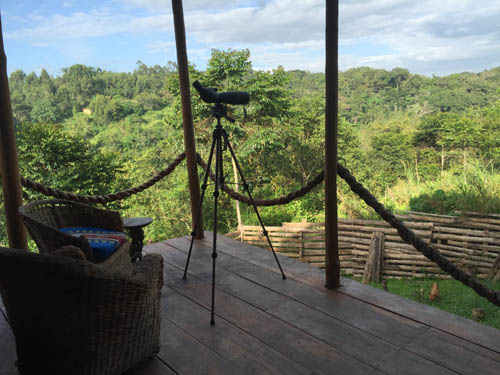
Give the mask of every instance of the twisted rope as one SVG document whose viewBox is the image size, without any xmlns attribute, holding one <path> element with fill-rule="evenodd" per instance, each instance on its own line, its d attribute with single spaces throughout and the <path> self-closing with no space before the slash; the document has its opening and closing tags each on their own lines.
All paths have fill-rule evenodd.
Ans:
<svg viewBox="0 0 500 375">
<path fill-rule="evenodd" d="M 400 237 L 430 260 L 435 263 L 445 272 L 472 289 L 479 295 L 487 299 L 495 305 L 500 306 L 500 291 L 493 290 L 481 283 L 473 276 L 461 270 L 454 264 L 446 259 L 439 251 L 426 243 L 420 238 L 400 220 L 395 217 L 393 213 L 389 211 L 360 183 L 356 179 L 343 165 L 337 164 L 338 175 L 346 181 L 353 192 L 357 194 L 365 203 L 371 207 L 387 222 L 396 229 Z M 106 195 L 95 196 L 79 195 L 50 188 L 21 176 L 21 181 L 23 186 L 49 196 L 86 203 L 106 203 L 126 198 L 143 191 L 170 174 L 185 158 L 185 153 L 181 153 L 170 165 L 148 181 L 137 187 Z M 324 170 L 312 180 L 301 188 L 284 196 L 269 200 L 255 200 L 256 206 L 270 206 L 287 204 L 293 200 L 305 195 L 324 180 Z M 232 198 L 247 204 L 251 204 L 250 199 L 224 185 L 222 189 Z M 207 172 L 207 164 L 197 153 L 197 163 Z M 215 177 L 211 170 L 208 170 L 209 177 L 215 182 Z"/>
<path fill-rule="evenodd" d="M 183 152 L 177 156 L 177 157 L 169 166 L 141 185 L 111 194 L 103 195 L 96 195 L 92 196 L 88 195 L 79 195 L 51 188 L 21 176 L 21 182 L 24 187 L 37 191 L 45 195 L 54 197 L 59 199 L 63 199 L 85 203 L 106 203 L 127 198 L 133 195 L 141 192 L 152 186 L 171 173 L 185 158 L 185 153 Z"/>
<path fill-rule="evenodd" d="M 454 264 L 444 257 L 439 250 L 435 249 L 426 243 L 420 238 L 400 220 L 395 217 L 393 213 L 389 211 L 360 183 L 355 178 L 346 168 L 337 163 L 337 174 L 346 181 L 352 190 L 371 207 L 387 222 L 397 230 L 399 236 L 407 243 L 411 245 L 431 261 L 435 263 L 445 272 L 472 289 L 479 295 L 487 299 L 495 305 L 500 306 L 500 291 L 492 290 L 480 282 L 473 276 L 461 270 Z M 300 189 L 287 195 L 270 200 L 259 200 L 254 202 L 258 206 L 271 206 L 281 204 L 286 204 L 304 195 L 322 182 L 324 178 L 324 171 L 322 171 L 310 182 Z M 247 204 L 251 204 L 250 199 L 245 197 L 224 185 L 223 190 L 234 199 Z M 198 163 L 203 169 L 207 170 L 207 165 L 198 153 Z M 212 181 L 215 181 L 215 177 L 211 170 L 207 172 Z"/>
<path fill-rule="evenodd" d="M 284 196 L 273 199 L 267 200 L 254 200 L 255 206 L 267 206 L 282 205 L 287 204 L 294 200 L 303 196 L 309 192 L 323 181 L 324 177 L 324 171 L 321 171 L 315 178 L 299 189 Z M 221 188 L 225 192 L 232 198 L 246 204 L 251 204 L 249 197 L 244 196 L 234 190 L 230 188 L 226 185 Z M 197 160 L 199 165 L 206 171 L 207 169 L 207 163 L 203 160 L 199 154 L 197 154 Z M 211 180 L 215 182 L 215 176 L 211 170 L 208 171 Z"/>
<path fill-rule="evenodd" d="M 495 305 L 500 306 L 500 291 L 492 290 L 480 282 L 473 276 L 461 270 L 454 264 L 445 258 L 440 251 L 427 244 L 420 238 L 400 220 L 395 217 L 393 213 L 389 211 L 360 183 L 351 174 L 346 168 L 338 164 L 337 169 L 338 175 L 346 181 L 353 192 L 357 194 L 365 203 L 371 207 L 388 223 L 395 228 L 402 239 L 424 255 L 428 259 L 435 263 L 445 272 L 472 289 L 479 295 L 487 299 Z"/>
</svg>

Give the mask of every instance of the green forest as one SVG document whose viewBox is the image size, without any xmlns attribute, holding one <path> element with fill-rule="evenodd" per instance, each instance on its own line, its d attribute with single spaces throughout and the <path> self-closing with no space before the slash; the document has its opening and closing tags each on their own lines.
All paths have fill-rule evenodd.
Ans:
<svg viewBox="0 0 500 375">
<path fill-rule="evenodd" d="M 339 72 L 339 161 L 389 209 L 451 214 L 457 211 L 500 213 L 500 67 L 478 73 L 466 73 L 429 77 L 411 73 L 402 67 L 390 71 L 362 67 Z M 176 63 L 148 66 L 139 61 L 134 72 L 114 72 L 84 65 L 72 65 L 53 77 L 43 69 L 39 75 L 18 70 L 10 74 L 9 83 L 21 173 L 25 177 L 51 187 L 79 194 L 106 194 L 140 185 L 166 167 L 184 150 L 180 94 Z M 325 77 L 323 73 L 312 73 L 298 70 L 286 71 L 280 66 L 271 71 L 253 70 L 249 50 L 213 50 L 205 71 L 190 65 L 190 82 L 198 80 L 205 86 L 216 87 L 219 92 L 233 90 L 250 92 L 250 103 L 245 106 L 229 106 L 230 116 L 236 119 L 235 123 L 223 122 L 256 199 L 273 198 L 286 194 L 304 185 L 324 168 L 324 109 Z M 154 242 L 190 233 L 190 206 L 186 166 L 183 162 L 171 175 L 142 193 L 107 206 L 120 211 L 122 217 L 149 216 L 155 220 L 147 229 L 146 238 Z M 324 221 L 323 184 L 304 197 L 286 205 L 260 209 L 265 225 L 277 225 L 285 221 Z M 197 151 L 207 160 L 215 123 L 208 104 L 201 101 L 193 87 L 191 92 Z M 349 191 L 348 185 L 338 180 L 339 216 L 354 218 L 374 218 L 374 213 Z M 225 193 L 220 197 L 219 232 L 230 232 L 237 227 L 235 204 Z M 213 199 L 209 185 L 204 205 L 204 225 L 209 230 L 213 225 Z M 242 205 L 243 223 L 256 224 L 257 220 L 250 206 Z M 38 193 L 24 189 L 24 200 L 47 199 Z M 229 182 L 234 182 L 228 151 L 224 159 Z M 2 225 L 1 242 L 6 245 L 5 225 Z"/>
</svg>

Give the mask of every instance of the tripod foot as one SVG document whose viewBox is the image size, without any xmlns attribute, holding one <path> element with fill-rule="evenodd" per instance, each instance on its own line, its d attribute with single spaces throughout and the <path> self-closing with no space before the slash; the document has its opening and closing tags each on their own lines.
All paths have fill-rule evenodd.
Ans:
<svg viewBox="0 0 500 375">
<path fill-rule="evenodd" d="M 282 275 L 282 279 L 285 280 L 286 280 L 286 276 L 284 275 Z"/>
<path fill-rule="evenodd" d="M 210 323 L 211 326 L 215 325 L 215 321 L 213 320 L 211 320 Z"/>
</svg>

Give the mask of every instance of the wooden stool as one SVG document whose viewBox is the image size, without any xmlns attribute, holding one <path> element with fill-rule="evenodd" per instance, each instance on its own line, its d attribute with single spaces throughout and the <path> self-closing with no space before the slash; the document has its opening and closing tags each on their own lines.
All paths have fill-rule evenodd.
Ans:
<svg viewBox="0 0 500 375">
<path fill-rule="evenodd" d="M 144 233 L 143 228 L 150 224 L 154 219 L 147 217 L 136 217 L 134 218 L 127 218 L 123 219 L 124 227 L 127 231 L 132 240 L 130 247 L 130 255 L 132 262 L 135 262 L 137 259 L 142 260 L 142 251 L 143 247 Z"/>
</svg>

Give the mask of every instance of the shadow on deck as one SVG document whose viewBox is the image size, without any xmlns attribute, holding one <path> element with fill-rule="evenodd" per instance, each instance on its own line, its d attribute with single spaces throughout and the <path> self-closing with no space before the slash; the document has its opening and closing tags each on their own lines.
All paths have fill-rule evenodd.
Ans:
<svg viewBox="0 0 500 375">
<path fill-rule="evenodd" d="M 288 280 L 282 280 L 275 261 L 270 252 L 222 236 L 218 236 L 217 280 L 215 326 L 210 326 L 210 308 L 212 264 L 211 233 L 206 233 L 206 239 L 195 243 L 186 282 L 182 278 L 190 237 L 182 237 L 150 245 L 145 248 L 146 252 L 162 254 L 165 261 L 162 303 L 163 314 L 160 352 L 154 360 L 147 362 L 128 372 L 127 375 L 186 374 L 397 374 L 500 374 L 500 331 L 448 313 L 385 292 L 347 279 L 342 279 L 342 287 L 334 291 L 324 289 L 324 271 L 298 261 L 280 256 L 280 260 Z M 14 367 L 15 355 L 14 338 L 0 315 L 0 374 L 10 375 L 17 374 Z"/>
</svg>

